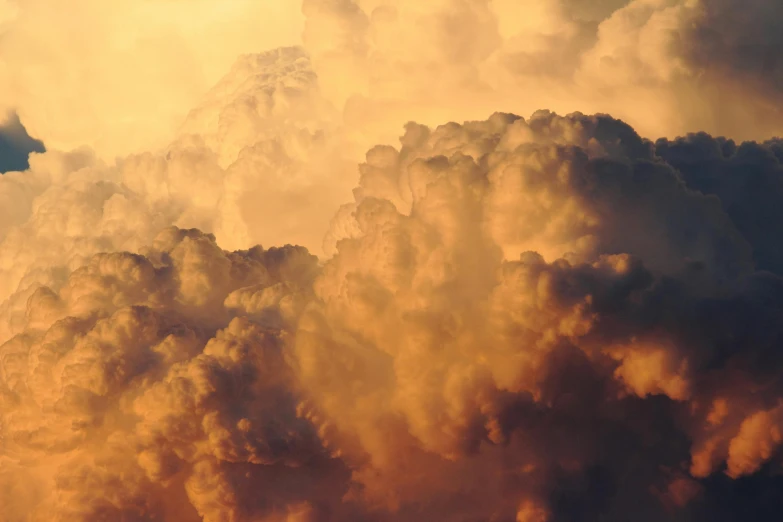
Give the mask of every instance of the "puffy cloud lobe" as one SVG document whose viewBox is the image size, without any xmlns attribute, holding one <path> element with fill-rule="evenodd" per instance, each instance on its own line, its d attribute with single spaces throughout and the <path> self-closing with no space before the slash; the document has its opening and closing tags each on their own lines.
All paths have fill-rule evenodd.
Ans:
<svg viewBox="0 0 783 522">
<path fill-rule="evenodd" d="M 541 111 L 527 121 L 498 113 L 486 122 L 444 125 L 433 132 L 410 126 L 399 153 L 375 148 L 368 156 L 359 189 L 361 197 L 384 197 L 406 209 L 412 204 L 412 212 L 424 219 L 445 219 L 442 206 L 428 213 L 429 199 L 423 198 L 424 193 L 450 201 L 449 184 L 474 181 L 471 188 L 483 195 L 473 211 L 480 224 L 511 260 L 526 250 L 534 250 L 553 260 L 566 254 L 589 260 L 595 253 L 631 253 L 660 269 L 676 269 L 684 258 L 700 261 L 728 275 L 749 269 L 750 249 L 721 209 L 720 200 L 685 190 L 677 174 L 654 157 L 651 146 L 621 122 L 604 117 L 587 118 L 578 115 L 562 118 Z M 666 236 L 666 240 L 656 241 L 654 235 Z M 347 231 L 352 225 L 336 223 Z M 640 229 L 649 231 L 642 237 L 636 232 Z M 619 213 L 624 220 L 614 219 Z"/>
<path fill-rule="evenodd" d="M 86 148 L 67 153 L 56 151 L 33 155 L 29 171 L 0 176 L 0 199 L 3 203 L 0 224 L 0 295 L 6 310 L 0 323 L 0 337 L 5 338 L 14 331 L 9 322 L 23 312 L 26 300 L 39 284 L 55 288 L 63 283 L 63 275 L 85 263 L 94 253 L 124 250 L 136 252 L 166 226 L 194 227 L 215 234 L 223 246 L 240 249 L 253 244 L 303 244 L 318 252 L 333 209 L 348 197 L 354 182 L 342 142 L 326 125 L 331 108 L 318 94 L 318 86 L 307 58 L 299 49 L 286 48 L 240 59 L 235 67 L 185 122 L 181 136 L 163 153 L 146 152 L 129 156 L 107 164 Z"/>
<path fill-rule="evenodd" d="M 763 143 L 745 142 L 738 145 L 735 141 L 723 138 L 715 138 L 701 132 L 671 141 L 663 140 L 656 141 L 656 153 L 679 170 L 688 187 L 703 193 L 716 195 L 738 229 L 753 248 L 753 257 L 757 268 L 780 274 L 783 269 L 783 255 L 778 244 L 768 240 L 769 234 L 775 234 L 780 210 L 777 203 L 781 189 L 781 161 L 783 153 L 779 139 Z"/>
<path fill-rule="evenodd" d="M 298 394 L 286 351 L 288 331 L 282 323 L 250 321 L 241 306 L 225 307 L 243 287 L 257 294 L 267 287 L 278 296 L 265 308 L 274 309 L 287 297 L 309 292 L 317 265 L 315 258 L 299 247 L 265 250 L 259 248 L 231 253 L 220 250 L 212 237 L 193 230 L 169 229 L 160 234 L 144 255 L 125 253 L 98 254 L 69 275 L 60 289 L 39 288 L 28 301 L 23 331 L 0 347 L 2 370 L 3 507 L 6 520 L 96 520 L 108 517 L 125 519 L 242 520 L 252 517 L 304 516 L 338 493 L 346 472 L 326 454 L 314 426 L 297 415 Z M 30 488 L 28 504 L 20 504 L 9 492 L 11 487 Z M 334 481 L 331 486 L 318 482 L 306 487 L 319 474 Z M 277 485 L 274 476 L 288 477 Z M 259 486 L 268 492 L 259 497 Z"/>
<path fill-rule="evenodd" d="M 296 47 L 286 47 L 259 54 L 242 55 L 234 64 L 232 68 L 205 96 L 198 106 L 189 113 L 180 130 L 180 134 L 201 136 L 210 148 L 218 154 L 221 166 L 226 167 L 235 161 L 241 149 L 248 145 L 269 140 L 292 140 L 297 132 L 308 130 L 313 133 L 323 130 L 334 118 L 333 109 L 320 93 L 317 77 L 310 64 L 310 59 L 303 49 Z"/>
<path fill-rule="evenodd" d="M 208 188 L 221 177 L 219 125 L 173 144 L 167 156 L 141 155 L 108 167 L 87 152 L 36 155 L 26 178 L 7 178 L 28 200 L 11 214 L 2 251 L 8 263 L 2 349 L 2 497 L 10 520 L 95 520 L 104 518 L 200 520 L 385 520 L 481 518 L 546 521 L 589 517 L 709 517 L 726 498 L 743 505 L 733 481 L 764 480 L 768 467 L 777 465 L 781 443 L 779 359 L 781 281 L 776 273 L 774 252 L 764 241 L 764 205 L 752 206 L 760 191 L 755 183 L 723 185 L 736 169 L 774 186 L 779 154 L 777 143 L 741 145 L 702 136 L 652 143 L 611 117 L 537 113 L 527 120 L 508 114 L 433 129 L 410 123 L 399 147 L 375 146 L 360 167 L 354 202 L 337 211 L 326 241 L 334 255 L 322 265 L 301 247 L 223 251 L 214 236 L 194 229 L 164 228 L 168 221 L 208 220 L 219 204 Z M 286 128 L 273 105 L 303 86 L 286 91 L 285 78 L 310 77 L 293 67 L 258 92 L 288 92 L 259 117 Z M 287 50 L 254 58 L 276 69 Z M 39 256 L 29 269 L 12 263 L 22 255 Z M 756 507 L 762 520 L 775 501 L 761 499 Z"/>
<path fill-rule="evenodd" d="M 80 0 L 69 7 L 73 15 L 65 17 L 54 0 L 5 0 L 0 28 L 3 32 L 4 105 L 18 110 L 24 124 L 51 147 L 66 150 L 89 143 L 103 159 L 163 146 L 175 136 L 182 118 L 229 68 L 236 56 L 276 45 L 302 45 L 313 60 L 326 99 L 339 111 L 332 122 L 347 122 L 347 133 L 367 146 L 390 140 L 405 117 L 433 125 L 445 119 L 466 120 L 500 109 L 525 114 L 543 106 L 562 112 L 577 110 L 608 112 L 624 118 L 646 136 L 671 136 L 699 130 L 757 140 L 779 132 L 780 81 L 775 59 L 781 46 L 776 30 L 782 10 L 762 0 L 743 2 L 736 0 L 522 0 L 441 0 L 428 2 L 375 0 L 318 0 L 271 2 L 229 0 L 217 6 L 208 1 L 116 2 L 110 6 L 89 0 Z M 232 140 L 259 127 L 246 119 L 232 131 Z M 237 153 L 236 144 L 224 144 L 222 152 Z"/>
<path fill-rule="evenodd" d="M 336 253 L 314 285 L 319 301 L 303 314 L 296 340 L 301 379 L 317 404 L 314 419 L 350 460 L 361 463 L 364 499 L 404 513 L 414 505 L 426 505 L 427 516 L 447 518 L 457 511 L 486 516 L 562 520 L 587 513 L 621 518 L 646 513 L 654 521 L 665 511 L 707 513 L 700 486 L 682 472 L 701 479 L 723 470 L 733 478 L 751 475 L 776 458 L 780 447 L 778 409 L 780 364 L 774 347 L 779 339 L 779 277 L 754 271 L 754 245 L 740 234 L 741 227 L 716 196 L 689 189 L 688 177 L 665 162 L 665 144 L 645 142 L 623 123 L 608 118 L 538 113 L 528 121 L 499 113 L 486 121 L 446 125 L 434 130 L 410 124 L 398 150 L 383 146 L 369 151 L 354 202 L 336 216 L 331 236 Z M 478 477 L 496 454 L 520 465 L 527 475 L 475 482 L 475 500 L 441 505 L 437 496 L 462 491 L 457 471 Z M 478 484 L 504 491 L 503 502 L 486 501 L 493 496 Z M 603 493 L 588 489 L 591 483 L 605 484 Z M 428 478 L 413 480 L 411 468 Z M 439 484 L 437 495 L 426 484 Z"/>
</svg>

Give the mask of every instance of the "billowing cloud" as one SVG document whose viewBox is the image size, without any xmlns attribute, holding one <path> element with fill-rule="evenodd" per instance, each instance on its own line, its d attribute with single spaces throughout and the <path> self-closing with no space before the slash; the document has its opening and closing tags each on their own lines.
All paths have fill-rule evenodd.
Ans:
<svg viewBox="0 0 783 522">
<path fill-rule="evenodd" d="M 656 153 L 680 171 L 684 181 L 691 189 L 719 197 L 725 210 L 745 239 L 752 245 L 757 268 L 773 272 L 779 275 L 783 274 L 783 251 L 777 242 L 769 241 L 769 237 L 775 233 L 781 210 L 778 204 L 783 193 L 781 162 L 783 158 L 783 144 L 778 140 L 771 140 L 762 144 L 751 142 L 740 143 L 724 138 L 715 138 L 700 132 L 672 141 L 662 140 L 656 143 Z"/>
<path fill-rule="evenodd" d="M 0 485 L 6 520 L 205 520 L 210 521 L 478 519 L 545 521 L 581 519 L 715 520 L 739 509 L 756 511 L 759 520 L 774 520 L 776 497 L 743 497 L 744 481 L 755 481 L 760 492 L 778 487 L 771 470 L 780 465 L 783 392 L 778 351 L 783 290 L 773 251 L 762 248 L 761 223 L 723 200 L 754 201 L 757 185 L 745 182 L 725 191 L 705 173 L 753 165 L 762 181 L 775 175 L 777 143 L 741 145 L 700 135 L 652 144 L 612 117 L 538 113 L 527 119 L 499 112 L 486 120 L 430 128 L 411 122 L 396 149 L 386 144 L 371 149 L 360 169 L 355 201 L 336 211 L 327 240 L 334 253 L 322 263 L 301 247 L 225 251 L 209 233 L 163 225 L 140 210 L 151 194 L 128 182 L 95 180 L 97 160 L 86 156 L 59 156 L 60 166 L 81 178 L 78 184 L 32 196 L 32 214 L 7 232 L 34 238 L 29 248 L 65 244 L 79 252 L 63 265 L 53 257 L 39 263 L 41 275 L 28 274 L 4 304 L 4 343 L 0 348 L 3 446 Z M 110 219 L 113 205 L 136 207 L 140 221 Z M 65 223 L 57 205 L 74 209 Z"/>
<path fill-rule="evenodd" d="M 166 229 L 143 255 L 120 253 L 94 255 L 85 266 L 73 271 L 60 289 L 39 288 L 28 301 L 24 331 L 2 346 L 3 463 L 0 481 L 3 498 L 3 520 L 95 520 L 108 517 L 137 520 L 242 520 L 263 515 L 285 518 L 301 504 L 314 506 L 339 492 L 340 480 L 348 472 L 325 451 L 313 425 L 297 417 L 297 392 L 286 356 L 286 331 L 310 291 L 317 260 L 299 247 L 226 253 L 218 248 L 213 238 L 194 230 Z M 21 503 L 14 498 L 16 490 L 23 491 Z M 259 497 L 258 486 L 267 492 Z"/>
<path fill-rule="evenodd" d="M 0 300 L 35 284 L 47 285 L 97 252 L 122 250 L 136 252 L 165 226 L 196 227 L 216 235 L 223 247 L 242 248 L 252 244 L 301 244 L 318 253 L 333 210 L 349 197 L 355 180 L 351 158 L 354 147 L 333 127 L 333 108 L 323 99 L 307 56 L 298 48 L 284 48 L 242 58 L 185 121 L 178 139 L 161 152 L 141 152 L 110 163 L 101 159 L 87 147 L 66 153 L 55 150 L 32 156 L 30 170 L 0 176 L 0 266 L 4 274 L 0 281 Z M 14 305 L 23 308 L 25 296 Z"/>
<path fill-rule="evenodd" d="M 446 119 L 475 119 L 499 109 L 527 114 L 543 106 L 561 112 L 608 112 L 629 122 L 645 136 L 672 136 L 701 130 L 746 139 L 762 139 L 781 132 L 777 108 L 781 91 L 774 57 L 782 50 L 775 29 L 781 21 L 781 9 L 763 1 L 741 3 L 733 0 L 606 0 L 590 2 L 567 0 L 529 1 L 480 1 L 394 2 L 355 0 L 340 2 L 309 0 L 304 3 L 305 24 L 304 41 L 329 97 L 346 104 L 347 116 L 359 122 L 365 115 L 402 125 L 401 117 L 435 125 Z"/>
<path fill-rule="evenodd" d="M 0 68 L 8 79 L 0 94 L 49 150 L 31 155 L 29 169 L 0 177 L 0 521 L 164 520 L 220 522 L 473 520 L 548 522 L 575 520 L 778 520 L 783 459 L 783 254 L 779 245 L 783 148 L 780 141 L 734 142 L 778 133 L 775 109 L 780 92 L 773 58 L 779 9 L 754 1 L 739 10 L 731 0 L 388 1 L 357 0 L 286 2 L 76 2 L 67 20 L 50 0 L 0 0 Z"/>
<path fill-rule="evenodd" d="M 598 517 L 660 520 L 666 510 L 705 513 L 698 481 L 724 470 L 733 479 L 757 473 L 780 453 L 780 360 L 775 354 L 779 335 L 779 276 L 754 271 L 754 252 L 716 197 L 689 189 L 682 176 L 626 125 L 610 118 L 537 114 L 528 120 L 498 113 L 487 121 L 445 125 L 433 130 L 410 124 L 398 150 L 380 147 L 368 153 L 355 203 L 339 214 L 353 224 L 335 223 L 336 255 L 327 262 L 314 290 L 320 299 L 303 317 L 296 340 L 305 384 L 356 454 L 368 459 L 370 469 L 362 473 L 367 501 L 430 507 L 425 517 L 451 520 L 459 513 L 510 520 L 532 502 L 543 521 Z M 752 192 L 741 187 L 734 197 L 753 201 Z M 440 495 L 463 500 L 443 505 L 432 500 Z M 460 481 L 461 476 L 482 477 L 471 487 Z M 483 477 L 484 467 L 499 453 L 491 473 Z M 642 448 L 644 437 L 651 437 L 648 456 Z M 472 503 L 461 491 L 477 491 Z"/>
</svg>

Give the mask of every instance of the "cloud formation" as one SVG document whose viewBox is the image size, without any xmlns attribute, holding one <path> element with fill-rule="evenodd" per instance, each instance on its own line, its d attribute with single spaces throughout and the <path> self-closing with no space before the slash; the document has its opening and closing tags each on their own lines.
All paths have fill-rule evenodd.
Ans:
<svg viewBox="0 0 783 522">
<path fill-rule="evenodd" d="M 724 0 L 397 1 L 361 0 L 282 2 L 77 2 L 67 21 L 51 0 L 0 0 L 0 67 L 8 79 L 0 94 L 50 150 L 30 155 L 30 169 L 0 175 L 0 522 L 130 520 L 233 522 L 467 521 L 554 522 L 573 520 L 774 521 L 779 516 L 783 446 L 783 316 L 783 252 L 780 247 L 783 145 L 770 137 L 778 132 L 777 7 Z"/>
<path fill-rule="evenodd" d="M 31 157 L 29 171 L 5 174 L 0 179 L 0 266 L 5 275 L 0 280 L 0 299 L 5 300 L 15 291 L 36 284 L 48 285 L 98 252 L 125 250 L 136 252 L 164 227 L 172 225 L 214 233 L 223 247 L 236 249 L 259 244 L 301 244 L 318 254 L 333 211 L 350 196 L 354 178 L 353 146 L 334 128 L 332 107 L 323 99 L 306 55 L 299 48 L 283 48 L 242 58 L 185 121 L 180 136 L 161 152 L 140 152 L 112 162 L 103 161 L 88 147 L 65 153 L 55 150 Z M 23 308 L 25 296 L 14 305 Z"/>
<path fill-rule="evenodd" d="M 340 214 L 352 225 L 338 223 L 337 254 L 327 262 L 314 290 L 321 301 L 303 316 L 296 342 L 306 380 L 326 413 L 369 460 L 364 494 L 389 506 L 429 506 L 421 517 L 448 520 L 463 516 L 510 519 L 534 505 L 539 520 L 610 518 L 648 520 L 712 512 L 698 481 L 723 471 L 734 479 L 755 474 L 767 465 L 780 466 L 780 361 L 777 355 L 780 276 L 754 270 L 754 251 L 716 197 L 689 189 L 681 175 L 625 124 L 607 117 L 559 116 L 544 112 L 527 120 L 499 113 L 486 121 L 444 125 L 434 130 L 410 124 L 399 151 L 387 147 L 371 150 L 364 165 L 356 202 Z M 467 487 L 456 476 L 482 477 Z M 753 200 L 750 192 L 740 188 L 735 198 Z M 434 502 L 442 494 L 465 502 Z M 465 490 L 476 491 L 476 499 L 466 499 Z"/>
<path fill-rule="evenodd" d="M 544 111 L 527 119 L 499 112 L 486 120 L 430 128 L 410 122 L 398 149 L 384 144 L 368 151 L 354 199 L 335 214 L 328 237 L 336 253 L 322 264 L 302 247 L 225 251 L 209 233 L 174 227 L 149 235 L 135 221 L 109 219 L 112 205 L 136 207 L 147 198 L 123 183 L 89 179 L 90 166 L 75 186 L 35 197 L 26 231 L 52 230 L 58 204 L 72 208 L 71 222 L 59 230 L 80 253 L 43 276 L 28 275 L 4 305 L 4 344 L 0 347 L 3 451 L 0 480 L 5 520 L 305 520 L 599 520 L 728 520 L 740 510 L 755 510 L 758 520 L 773 520 L 779 501 L 763 492 L 777 489 L 783 426 L 779 349 L 783 287 L 773 250 L 762 248 L 761 222 L 721 198 L 753 202 L 758 186 L 745 182 L 724 191 L 708 174 L 752 164 L 761 180 L 772 177 L 780 165 L 777 143 L 735 145 L 703 135 L 653 143 L 640 138 L 630 126 L 607 116 L 559 115 Z M 72 171 L 90 157 L 60 157 Z M 756 498 L 744 496 L 745 484 L 755 484 Z"/>
<path fill-rule="evenodd" d="M 775 29 L 783 18 L 779 8 L 763 1 L 744 3 L 733 0 L 605 0 L 591 3 L 573 0 L 523 1 L 480 1 L 394 2 L 359 0 L 340 2 L 309 0 L 304 2 L 305 26 L 303 40 L 329 98 L 345 104 L 348 117 L 360 122 L 365 114 L 401 125 L 400 117 L 436 125 L 445 120 L 479 119 L 498 109 L 527 115 L 544 106 L 562 113 L 581 111 L 610 113 L 629 122 L 646 137 L 670 137 L 697 131 L 731 135 L 740 139 L 765 139 L 780 132 L 778 108 L 781 92 L 775 59 L 782 47 Z"/>
</svg>

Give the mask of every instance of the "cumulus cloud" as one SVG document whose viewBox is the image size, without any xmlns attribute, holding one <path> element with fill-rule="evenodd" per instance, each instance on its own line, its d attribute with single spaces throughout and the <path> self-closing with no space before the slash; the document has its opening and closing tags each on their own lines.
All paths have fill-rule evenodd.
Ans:
<svg viewBox="0 0 783 522">
<path fill-rule="evenodd" d="M 349 197 L 355 180 L 351 160 L 355 146 L 343 138 L 332 122 L 333 107 L 323 99 L 307 56 L 298 48 L 282 48 L 274 51 L 242 57 L 184 122 L 179 137 L 161 152 L 140 152 L 108 163 L 86 147 L 68 153 L 55 150 L 32 156 L 30 170 L 0 176 L 0 233 L 1 299 L 38 284 L 50 285 L 62 278 L 61 271 L 73 269 L 97 252 L 124 250 L 136 252 L 166 226 L 196 227 L 215 234 L 224 248 L 243 248 L 255 244 L 302 244 L 318 254 L 333 210 Z M 23 308 L 26 297 L 21 297 L 11 307 Z"/>
<path fill-rule="evenodd" d="M 733 139 L 715 138 L 700 132 L 671 141 L 663 140 L 656 142 L 656 153 L 679 170 L 686 184 L 692 189 L 719 197 L 725 210 L 743 236 L 752 246 L 757 268 L 773 272 L 779 275 L 783 274 L 783 252 L 777 243 L 769 240 L 769 235 L 774 235 L 780 207 L 777 203 L 781 196 L 781 160 L 783 156 L 783 143 L 776 139 L 762 143 L 746 142 L 737 144 Z"/>
<path fill-rule="evenodd" d="M 374 122 L 380 119 L 400 125 L 405 117 L 433 125 L 447 119 L 475 119 L 499 109 L 526 115 L 543 106 L 561 112 L 608 112 L 629 122 L 645 136 L 672 136 L 700 130 L 748 139 L 763 139 L 780 132 L 778 112 L 780 89 L 774 58 L 780 52 L 780 42 L 774 31 L 781 19 L 780 9 L 763 1 L 744 3 L 728 0 L 608 0 L 585 2 L 570 0 L 524 1 L 480 1 L 394 2 L 359 0 L 340 2 L 308 0 L 303 9 L 306 19 L 303 39 L 330 98 L 346 105 L 347 116 L 357 122 L 370 113 Z"/>
<path fill-rule="evenodd" d="M 538 113 L 528 120 L 498 113 L 486 121 L 444 125 L 434 130 L 410 124 L 398 150 L 385 147 L 368 152 L 355 202 L 337 215 L 353 223 L 335 222 L 336 255 L 327 262 L 314 288 L 320 300 L 304 314 L 296 341 L 305 384 L 357 456 L 369 459 L 364 495 L 398 509 L 407 503 L 431 506 L 428 517 L 450 519 L 460 513 L 507 518 L 567 520 L 590 513 L 656 520 L 675 505 L 680 516 L 701 493 L 697 482 L 677 476 L 681 472 L 703 479 L 723 469 L 732 478 L 755 474 L 779 454 L 779 360 L 776 356 L 779 276 L 754 271 L 753 250 L 717 197 L 689 189 L 682 175 L 654 151 L 665 146 L 645 141 L 622 123 L 610 118 Z M 437 494 L 458 496 L 465 486 L 454 476 L 478 476 L 476 502 L 437 504 L 427 485 L 438 484 Z M 502 479 L 480 475 L 498 452 L 510 465 Z M 622 444 L 633 458 L 626 461 L 606 448 L 605 444 Z M 646 436 L 659 440 L 652 455 L 640 456 Z M 661 503 L 647 496 L 650 488 L 661 491 Z M 591 482 L 603 480 L 602 490 L 588 493 Z M 505 491 L 499 500 L 483 489 Z M 544 511 L 528 515 L 528 502 Z M 753 199 L 746 190 L 735 197 Z"/>
<path fill-rule="evenodd" d="M 780 343 L 783 338 L 783 253 L 778 245 L 783 151 L 780 141 L 734 142 L 778 131 L 773 107 L 779 94 L 775 64 L 757 49 L 775 50 L 777 9 L 754 1 L 739 11 L 730 0 L 399 1 L 205 2 L 78 3 L 63 26 L 61 8 L 46 0 L 0 1 L 0 67 L 9 79 L 0 94 L 50 150 L 30 155 L 29 169 L 0 175 L 0 521 L 199 520 L 210 522 L 477 520 L 544 522 L 575 520 L 776 520 L 780 510 L 783 419 Z M 256 49 L 298 40 L 305 46 Z"/>
<path fill-rule="evenodd" d="M 0 478 L 3 495 L 3 520 L 95 520 L 108 517 L 121 519 L 240 520 L 261 516 L 286 518 L 299 502 L 316 505 L 341 487 L 326 484 L 348 473 L 325 451 L 313 425 L 297 416 L 297 394 L 286 353 L 286 335 L 317 270 L 317 260 L 300 247 L 227 253 L 218 248 L 213 238 L 198 231 L 172 228 L 161 232 L 144 255 L 125 253 L 98 254 L 69 275 L 61 289 L 39 288 L 29 299 L 22 333 L 2 346 L 3 468 Z M 18 489 L 27 491 L 20 504 L 11 493 Z"/>
<path fill-rule="evenodd" d="M 760 492 L 778 487 L 772 470 L 781 464 L 780 314 L 783 290 L 773 251 L 763 249 L 762 221 L 723 200 L 753 201 L 759 189 L 754 182 L 723 187 L 707 174 L 731 178 L 736 164 L 758 169 L 758 180 L 775 179 L 778 143 L 736 145 L 701 134 L 674 141 L 647 142 L 625 123 L 607 116 L 557 115 L 543 110 L 526 119 L 498 112 L 488 119 L 433 128 L 410 122 L 397 148 L 385 144 L 368 150 L 351 203 L 336 211 L 326 240 L 334 254 L 321 262 L 300 246 L 222 250 L 213 234 L 166 225 L 165 214 L 155 214 L 152 193 L 123 177 L 88 154 L 36 156 L 27 177 L 49 187 L 31 195 L 30 214 L 10 224 L 3 245 L 4 256 L 51 250 L 16 286 L 6 286 L 0 359 L 2 462 L 0 488 L 7 521 L 130 519 L 233 521 L 472 519 L 554 521 L 575 519 L 721 520 L 739 509 L 756 511 L 759 520 L 773 520 L 777 497 L 743 497 L 743 481 L 754 480 Z M 175 154 L 213 149 L 190 137 L 159 159 L 158 183 L 172 181 Z M 218 152 L 191 164 L 222 170 Z M 111 217 L 134 209 L 139 221 Z M 231 130 L 218 127 L 202 141 Z"/>
</svg>

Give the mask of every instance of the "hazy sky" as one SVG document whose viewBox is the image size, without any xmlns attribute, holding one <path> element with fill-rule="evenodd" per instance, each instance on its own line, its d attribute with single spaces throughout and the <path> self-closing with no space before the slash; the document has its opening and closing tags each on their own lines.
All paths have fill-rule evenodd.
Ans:
<svg viewBox="0 0 783 522">
<path fill-rule="evenodd" d="M 0 127 L 0 380 L 0 522 L 440 522 L 690 522 L 779 521 L 783 505 L 783 145 L 782 3 L 759 0 L 0 0 L 0 110 L 11 118 Z"/>
</svg>

